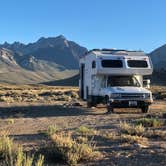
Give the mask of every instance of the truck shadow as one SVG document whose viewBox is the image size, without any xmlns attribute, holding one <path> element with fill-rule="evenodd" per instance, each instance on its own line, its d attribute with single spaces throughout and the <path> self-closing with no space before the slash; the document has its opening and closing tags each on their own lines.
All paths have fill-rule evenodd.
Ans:
<svg viewBox="0 0 166 166">
<path fill-rule="evenodd" d="M 47 117 L 51 117 L 68 116 L 72 116 L 89 115 L 97 115 L 94 111 L 92 112 L 91 110 L 83 108 L 84 107 L 65 107 L 61 105 L 42 105 L 38 106 L 34 105 L 36 106 L 16 106 L 4 107 L 0 107 L 0 118 L 20 118 L 30 118 Z"/>
</svg>

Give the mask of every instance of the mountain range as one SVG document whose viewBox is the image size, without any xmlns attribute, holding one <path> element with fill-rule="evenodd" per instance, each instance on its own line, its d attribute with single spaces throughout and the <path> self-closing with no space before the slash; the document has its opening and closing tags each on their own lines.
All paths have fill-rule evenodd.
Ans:
<svg viewBox="0 0 166 166">
<path fill-rule="evenodd" d="M 6 42 L 0 45 L 0 82 L 19 83 L 23 84 L 26 83 L 38 83 L 62 79 L 75 75 L 78 71 L 78 63 L 79 57 L 83 55 L 87 50 L 87 49 L 83 47 L 72 41 L 68 41 L 64 36 L 60 35 L 61 36 L 45 38 L 43 37 L 37 41 L 33 43 L 25 44 L 19 42 L 15 42 L 11 44 Z"/>
<path fill-rule="evenodd" d="M 31 84 L 51 82 L 51 86 L 54 82 L 59 85 L 63 84 L 63 82 L 68 81 L 72 84 L 72 78 L 76 81 L 75 75 L 78 74 L 78 64 L 79 58 L 87 52 L 87 48 L 83 47 L 76 43 L 68 40 L 62 35 L 55 37 L 51 37 L 45 38 L 43 37 L 33 43 L 25 44 L 19 42 L 15 42 L 11 44 L 5 42 L 4 44 L 0 44 L 0 82 L 3 82 L 19 84 Z M 159 83 L 166 84 L 166 45 L 164 45 L 149 53 L 152 60 L 154 67 L 154 74 L 152 77 L 152 81 L 155 83 Z"/>
</svg>

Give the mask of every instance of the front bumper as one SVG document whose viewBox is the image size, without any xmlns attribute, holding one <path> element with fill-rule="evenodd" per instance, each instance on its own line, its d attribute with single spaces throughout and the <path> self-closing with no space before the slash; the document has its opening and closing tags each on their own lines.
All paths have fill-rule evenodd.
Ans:
<svg viewBox="0 0 166 166">
<path fill-rule="evenodd" d="M 138 100 L 110 100 L 110 104 L 114 107 L 119 108 L 140 108 L 144 106 L 146 106 L 152 104 L 153 101 L 151 100 L 142 100 L 144 101 Z M 130 104 L 133 103 L 135 104 Z"/>
</svg>

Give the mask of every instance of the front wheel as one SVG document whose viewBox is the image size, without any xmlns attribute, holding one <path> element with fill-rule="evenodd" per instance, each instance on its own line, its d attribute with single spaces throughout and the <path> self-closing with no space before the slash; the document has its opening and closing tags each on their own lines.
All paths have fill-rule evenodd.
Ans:
<svg viewBox="0 0 166 166">
<path fill-rule="evenodd" d="M 114 111 L 113 105 L 111 104 L 107 104 L 107 113 L 113 113 Z"/>
<path fill-rule="evenodd" d="M 109 98 L 107 95 L 105 98 L 105 103 L 107 106 L 107 113 L 113 113 L 114 109 L 112 104 L 110 103 Z"/>
<path fill-rule="evenodd" d="M 149 110 L 149 105 L 144 105 L 146 106 L 141 107 L 141 109 L 143 113 L 147 113 Z"/>
</svg>

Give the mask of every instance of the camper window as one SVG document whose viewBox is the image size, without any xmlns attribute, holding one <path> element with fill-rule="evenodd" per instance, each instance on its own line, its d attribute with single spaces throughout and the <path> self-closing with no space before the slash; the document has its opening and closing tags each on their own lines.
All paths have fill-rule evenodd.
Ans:
<svg viewBox="0 0 166 166">
<path fill-rule="evenodd" d="M 127 62 L 129 67 L 138 68 L 147 68 L 148 66 L 147 61 L 143 60 L 128 60 Z"/>
<path fill-rule="evenodd" d="M 123 64 L 121 60 L 102 60 L 101 64 L 102 62 L 102 67 L 106 67 L 115 68 L 122 68 L 123 66 Z"/>
<path fill-rule="evenodd" d="M 96 62 L 94 61 L 92 61 L 92 68 L 96 68 Z"/>
</svg>

